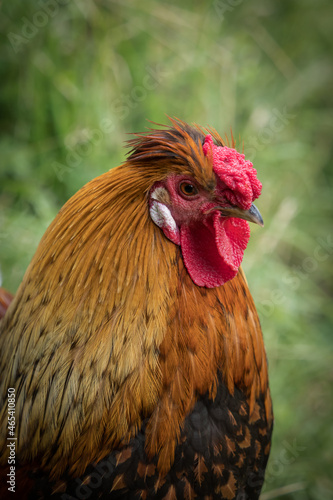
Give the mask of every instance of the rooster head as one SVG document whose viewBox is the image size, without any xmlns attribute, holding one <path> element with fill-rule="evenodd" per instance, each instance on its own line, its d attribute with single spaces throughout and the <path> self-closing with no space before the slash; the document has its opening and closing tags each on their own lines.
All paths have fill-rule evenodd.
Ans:
<svg viewBox="0 0 333 500">
<path fill-rule="evenodd" d="M 185 267 L 196 285 L 211 288 L 222 285 L 236 276 L 250 237 L 249 221 L 264 226 L 261 214 L 253 202 L 260 195 L 262 186 L 250 161 L 245 160 L 245 156 L 234 149 L 227 146 L 217 133 L 213 131 L 215 143 L 211 134 L 206 134 L 198 127 L 191 127 L 183 122 L 172 120 L 174 128 L 166 131 L 154 131 L 141 142 L 137 142 L 137 147 L 131 157 L 133 161 L 145 158 L 146 163 L 150 159 L 153 171 L 160 166 L 160 180 L 155 181 L 149 191 L 148 198 L 149 210 L 152 221 L 161 229 L 168 240 L 181 247 Z"/>
</svg>

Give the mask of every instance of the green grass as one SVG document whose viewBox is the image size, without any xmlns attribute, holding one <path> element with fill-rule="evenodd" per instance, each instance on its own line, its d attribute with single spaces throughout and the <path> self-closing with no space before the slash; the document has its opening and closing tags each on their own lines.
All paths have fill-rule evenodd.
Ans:
<svg viewBox="0 0 333 500">
<path fill-rule="evenodd" d="M 40 4 L 30 1 L 3 3 L 1 17 L 0 74 L 2 85 L 0 188 L 0 262 L 4 286 L 15 291 L 44 231 L 64 202 L 87 181 L 120 163 L 124 157 L 123 143 L 129 132 L 140 131 L 149 125 L 145 119 L 166 123 L 166 114 L 188 121 L 215 127 L 221 134 L 233 130 L 236 138 L 240 135 L 248 157 L 253 160 L 264 187 L 258 205 L 265 221 L 265 229 L 255 228 L 243 263 L 260 314 L 270 366 L 270 378 L 276 419 L 273 445 L 263 499 L 328 500 L 333 497 L 332 466 L 333 433 L 331 428 L 333 367 L 332 350 L 332 269 L 333 247 L 332 204 L 333 173 L 331 156 L 332 118 L 332 9 L 330 0 L 278 2 L 185 1 L 115 1 L 59 2 L 57 11 L 42 17 Z M 40 25 L 35 30 L 21 18 Z"/>
</svg>

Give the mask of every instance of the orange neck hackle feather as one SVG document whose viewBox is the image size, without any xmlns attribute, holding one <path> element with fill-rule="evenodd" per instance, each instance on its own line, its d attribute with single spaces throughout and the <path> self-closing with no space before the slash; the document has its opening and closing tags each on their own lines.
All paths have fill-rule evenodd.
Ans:
<svg viewBox="0 0 333 500">
<path fill-rule="evenodd" d="M 266 415 L 271 416 L 266 359 L 258 317 L 242 271 L 234 279 L 215 289 L 200 288 L 192 282 L 183 264 L 180 248 L 168 240 L 150 218 L 148 208 L 148 194 L 154 183 L 173 173 L 188 173 L 209 189 L 214 189 L 215 181 L 212 166 L 203 153 L 200 138 L 204 133 L 197 127 L 194 134 L 181 122 L 173 120 L 174 129 L 152 131 L 131 141 L 133 151 L 127 162 L 88 183 L 66 203 L 44 235 L 14 300 L 0 326 L 0 399 L 4 402 L 8 387 L 16 388 L 17 452 L 21 464 L 35 459 L 55 477 L 59 477 L 67 467 L 71 473 L 81 474 L 88 464 L 101 458 L 113 447 L 125 445 L 140 426 L 143 418 L 149 418 L 146 436 L 146 450 L 149 456 L 159 453 L 158 468 L 165 473 L 172 463 L 175 449 L 185 417 L 193 407 L 198 395 L 209 391 L 214 397 L 218 370 L 222 372 L 226 385 L 232 394 L 236 385 L 245 391 L 252 412 L 259 393 L 266 394 Z M 6 463 L 6 404 L 0 414 L 0 451 Z M 224 144 L 215 131 L 211 131 L 218 143 Z"/>
</svg>

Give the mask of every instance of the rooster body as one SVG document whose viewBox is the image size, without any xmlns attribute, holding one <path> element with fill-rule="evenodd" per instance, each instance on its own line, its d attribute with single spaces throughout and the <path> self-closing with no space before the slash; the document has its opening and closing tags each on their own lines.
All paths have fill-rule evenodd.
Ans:
<svg viewBox="0 0 333 500">
<path fill-rule="evenodd" d="M 247 220 L 262 221 L 251 201 L 258 196 L 258 184 L 248 166 L 247 190 L 241 186 L 242 176 L 222 173 L 223 162 L 232 168 L 232 159 L 224 158 L 229 150 L 216 132 L 212 132 L 215 142 L 200 129 L 174 120 L 172 128 L 140 135 L 132 141 L 132 153 L 124 164 L 91 181 L 67 202 L 44 235 L 16 295 L 0 325 L 0 444 L 2 480 L 8 471 L 8 388 L 15 388 L 16 488 L 22 498 L 44 498 L 215 499 L 257 499 L 260 493 L 269 452 L 273 418 L 268 383 L 266 356 L 258 316 L 243 273 L 239 266 L 249 236 Z M 241 163 L 244 156 L 230 149 L 231 156 Z"/>
</svg>

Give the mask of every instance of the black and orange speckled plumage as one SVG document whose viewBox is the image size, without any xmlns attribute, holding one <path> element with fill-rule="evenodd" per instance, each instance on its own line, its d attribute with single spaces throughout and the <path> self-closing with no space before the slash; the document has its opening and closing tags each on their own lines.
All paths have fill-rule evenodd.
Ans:
<svg viewBox="0 0 333 500">
<path fill-rule="evenodd" d="M 265 351 L 258 317 L 242 271 L 223 286 L 209 289 L 195 285 L 184 267 L 180 248 L 168 240 L 150 218 L 147 203 L 150 187 L 172 173 L 189 174 L 208 191 L 214 188 L 215 180 L 210 161 L 202 153 L 203 131 L 174 120 L 173 128 L 152 131 L 131 141 L 132 153 L 124 164 L 91 181 L 67 202 L 46 232 L 0 327 L 0 450 L 2 471 L 6 470 L 7 457 L 6 444 L 7 388 L 16 388 L 17 477 L 25 485 L 19 498 L 80 498 L 85 490 L 89 498 L 241 499 L 258 498 L 269 452 L 272 418 Z M 213 131 L 216 144 L 223 144 L 222 139 Z"/>
</svg>

